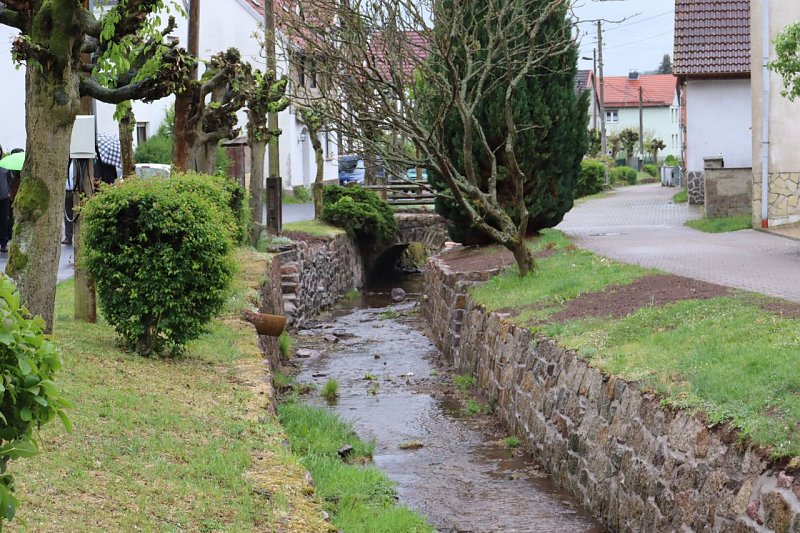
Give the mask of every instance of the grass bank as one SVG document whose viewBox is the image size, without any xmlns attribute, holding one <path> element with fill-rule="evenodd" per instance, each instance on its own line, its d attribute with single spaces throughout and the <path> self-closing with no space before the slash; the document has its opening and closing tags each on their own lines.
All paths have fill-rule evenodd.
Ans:
<svg viewBox="0 0 800 533">
<path fill-rule="evenodd" d="M 684 188 L 672 197 L 672 202 L 677 204 L 684 203 L 688 203 L 688 189 Z"/>
<path fill-rule="evenodd" d="M 363 441 L 357 437 L 350 426 L 328 410 L 290 401 L 279 405 L 280 419 L 290 438 L 292 452 L 302 457 L 302 461 L 311 473 L 315 481 L 316 493 L 331 516 L 332 523 L 340 530 L 349 533 L 414 533 L 435 531 L 423 518 L 405 507 L 396 505 L 396 495 L 394 484 L 376 467 L 367 465 L 371 460 L 374 446 Z M 337 451 L 344 445 L 351 445 L 353 449 L 344 461 Z"/>
<path fill-rule="evenodd" d="M 324 238 L 333 237 L 347 233 L 343 229 L 330 225 L 318 220 L 312 220 L 310 221 L 303 221 L 288 223 L 283 225 L 283 230 L 286 232 L 293 232 L 304 233 L 313 236 Z"/>
<path fill-rule="evenodd" d="M 705 412 L 712 424 L 729 422 L 755 443 L 769 448 L 775 457 L 800 456 L 800 366 L 795 363 L 800 347 L 800 311 L 790 304 L 758 295 L 738 291 L 708 300 L 683 300 L 660 306 L 646 305 L 620 318 L 601 316 L 554 320 L 553 316 L 579 296 L 600 291 L 612 285 L 625 285 L 653 272 L 633 266 L 620 264 L 571 247 L 562 235 L 547 231 L 538 248 L 554 246 L 552 255 L 539 259 L 539 271 L 522 280 L 511 270 L 472 290 L 473 297 L 489 309 L 511 311 L 510 320 L 556 339 L 563 347 L 576 350 L 580 357 L 602 371 L 636 382 L 661 394 L 665 403 L 680 408 Z"/>
<path fill-rule="evenodd" d="M 256 347 L 253 327 L 236 318 L 252 287 L 265 273 L 265 256 L 242 252 L 236 288 L 223 316 L 212 323 L 207 334 L 189 346 L 185 357 L 174 360 L 140 357 L 118 350 L 113 330 L 101 320 L 97 325 L 73 321 L 73 284 L 69 281 L 58 286 L 54 340 L 64 349 L 64 369 L 58 377 L 74 406 L 69 412 L 75 431 L 68 435 L 59 424 L 50 424 L 41 431 L 42 455 L 11 464 L 21 502 L 19 517 L 8 524 L 8 531 L 23 530 L 20 517 L 32 531 L 295 531 L 329 531 L 329 525 L 322 520 L 321 508 L 305 478 L 305 469 L 284 446 L 285 432 L 269 409 L 271 390 L 264 382 L 266 368 Z"/>
<path fill-rule="evenodd" d="M 751 215 L 743 215 L 739 216 L 714 218 L 704 218 L 686 221 L 686 225 L 697 230 L 710 233 L 719 233 L 743 230 L 752 228 L 752 224 Z"/>
</svg>

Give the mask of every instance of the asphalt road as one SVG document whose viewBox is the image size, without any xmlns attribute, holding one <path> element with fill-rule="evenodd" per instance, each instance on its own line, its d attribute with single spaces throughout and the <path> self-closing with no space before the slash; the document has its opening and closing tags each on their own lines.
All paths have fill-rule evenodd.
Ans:
<svg viewBox="0 0 800 533">
<path fill-rule="evenodd" d="M 308 220 L 312 220 L 314 216 L 313 204 L 292 204 L 283 206 L 283 222 L 286 223 Z M 58 275 L 58 282 L 71 278 L 74 273 L 74 251 L 73 246 L 61 245 L 61 254 Z M 0 254 L 0 268 L 4 273 L 8 256 L 7 252 Z M 266 220 L 266 206 L 264 209 L 264 220 Z"/>
</svg>

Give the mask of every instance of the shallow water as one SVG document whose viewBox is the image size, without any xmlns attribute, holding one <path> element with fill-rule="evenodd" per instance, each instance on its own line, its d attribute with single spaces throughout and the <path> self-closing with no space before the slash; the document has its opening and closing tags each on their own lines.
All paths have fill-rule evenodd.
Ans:
<svg viewBox="0 0 800 533">
<path fill-rule="evenodd" d="M 529 453 L 506 447 L 502 440 L 505 435 L 490 416 L 464 416 L 460 398 L 443 391 L 436 349 L 423 333 L 414 296 L 422 289 L 420 277 L 369 287 L 359 298 L 340 307 L 316 329 L 305 333 L 335 333 L 341 340 L 331 352 L 306 360 L 298 378 L 303 383 L 316 383 L 319 389 L 330 378 L 339 381 L 339 399 L 331 408 L 353 423 L 362 439 L 376 441 L 374 463 L 396 482 L 400 501 L 422 513 L 439 531 L 456 532 L 602 532 L 604 528 L 546 476 Z M 394 286 L 401 286 L 410 294 L 409 301 L 393 305 L 387 293 Z M 400 443 L 421 442 L 422 448 L 402 451 Z M 327 404 L 317 396 L 309 400 L 322 405 Z M 376 379 L 364 379 L 368 374 Z"/>
</svg>

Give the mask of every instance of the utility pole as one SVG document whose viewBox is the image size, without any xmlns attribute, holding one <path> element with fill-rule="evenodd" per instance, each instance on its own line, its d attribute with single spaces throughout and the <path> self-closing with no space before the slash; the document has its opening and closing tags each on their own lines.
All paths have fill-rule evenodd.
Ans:
<svg viewBox="0 0 800 533">
<path fill-rule="evenodd" d="M 271 111 L 268 115 L 268 129 L 270 133 L 270 139 L 268 153 L 269 175 L 267 179 L 267 230 L 273 234 L 279 234 L 282 230 L 282 180 L 280 176 L 280 161 L 278 130 L 278 114 Z M 277 80 L 276 43 L 274 9 L 273 0 L 265 0 L 264 12 L 266 59 L 266 66 L 267 72 L 273 72 Z"/>
<path fill-rule="evenodd" d="M 94 188 L 94 170 L 92 159 L 69 162 L 73 167 L 73 180 L 72 205 L 73 213 L 69 213 L 73 217 L 74 271 L 75 282 L 74 289 L 74 319 L 96 324 L 97 319 L 96 308 L 96 293 L 94 280 L 86 270 L 81 267 L 82 263 L 79 258 L 83 250 L 82 242 L 81 217 L 76 215 L 74 209 L 79 206 L 83 198 L 91 198 Z M 81 114 L 95 116 L 95 140 L 96 138 L 96 106 L 93 98 L 84 96 L 81 100 Z M 83 6 L 93 14 L 94 4 L 93 0 L 83 0 Z M 82 59 L 85 64 L 90 64 L 90 59 L 86 53 Z"/>
<path fill-rule="evenodd" d="M 596 101 L 592 102 L 593 116 L 593 128 L 596 132 L 597 129 L 598 115 L 598 107 L 597 103 L 598 97 L 597 89 L 595 81 L 593 79 L 593 98 Z M 593 51 L 593 67 L 592 76 L 594 79 L 597 75 L 597 50 L 596 47 Z"/>
<path fill-rule="evenodd" d="M 198 71 L 196 63 L 189 71 L 189 83 L 184 91 L 176 96 L 173 135 L 173 149 L 172 166 L 174 171 L 189 172 L 189 156 L 190 134 L 188 125 L 192 94 L 191 85 L 197 78 Z M 190 0 L 188 16 L 188 52 L 196 61 L 199 57 L 199 32 L 200 0 Z"/>
<path fill-rule="evenodd" d="M 602 23 L 599 19 L 597 22 L 598 44 L 598 58 L 599 80 L 599 88 L 600 94 L 599 98 L 601 131 L 601 148 L 604 155 L 608 154 L 607 153 L 606 118 L 604 96 L 603 52 L 602 29 Z"/>
<path fill-rule="evenodd" d="M 639 137 L 640 153 L 639 162 L 637 170 L 640 171 L 642 170 L 641 166 L 644 160 L 645 149 L 644 146 L 644 139 L 643 116 L 643 88 L 641 85 L 641 81 L 639 80 L 640 85 L 639 90 Z"/>
</svg>

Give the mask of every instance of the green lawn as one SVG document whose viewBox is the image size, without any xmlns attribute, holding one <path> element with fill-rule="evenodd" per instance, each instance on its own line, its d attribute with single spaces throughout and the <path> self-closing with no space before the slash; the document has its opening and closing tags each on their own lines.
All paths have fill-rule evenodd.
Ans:
<svg viewBox="0 0 800 533">
<path fill-rule="evenodd" d="M 310 221 L 304 221 L 288 223 L 283 225 L 283 230 L 287 232 L 296 232 L 303 233 L 318 237 L 326 238 L 333 237 L 344 234 L 345 230 L 325 223 L 318 220 L 312 220 Z"/>
<path fill-rule="evenodd" d="M 580 357 L 605 372 L 636 382 L 661 394 L 668 405 L 706 412 L 712 423 L 730 422 L 756 443 L 770 448 L 775 456 L 800 456 L 800 371 L 797 359 L 800 348 L 800 320 L 779 315 L 762 308 L 768 298 L 744 292 L 704 301 L 687 300 L 660 307 L 647 306 L 619 319 L 603 318 L 573 319 L 559 324 L 548 320 L 568 301 L 584 293 L 601 290 L 608 285 L 629 283 L 651 272 L 634 266 L 620 264 L 565 245 L 564 238 L 546 231 L 545 240 L 557 243 L 556 253 L 539 260 L 539 271 L 521 280 L 512 270 L 472 289 L 472 296 L 490 309 L 515 309 L 519 314 L 509 319 L 556 339 L 564 347 L 577 350 Z"/>
<path fill-rule="evenodd" d="M 247 297 L 241 296 L 266 272 L 264 259 L 252 255 L 242 263 L 236 290 L 227 308 L 228 315 L 212 322 L 209 333 L 190 345 L 184 358 L 176 359 L 143 358 L 119 350 L 114 332 L 106 323 L 88 324 L 73 320 L 73 283 L 68 281 L 58 286 L 54 340 L 62 347 L 65 367 L 57 377 L 74 407 L 68 411 L 75 428 L 70 435 L 57 423 L 50 424 L 41 430 L 42 454 L 10 463 L 21 505 L 18 517 L 8 525 L 7 530 L 21 530 L 23 520 L 31 531 L 275 531 L 327 531 L 318 502 L 306 496 L 305 470 L 284 446 L 285 434 L 276 418 L 266 410 L 270 391 L 262 384 L 266 371 L 256 345 L 252 327 L 235 318 Z"/>
<path fill-rule="evenodd" d="M 672 202 L 677 204 L 684 203 L 688 203 L 688 189 L 684 188 L 672 197 Z"/>
<path fill-rule="evenodd" d="M 739 216 L 718 218 L 704 218 L 686 221 L 686 225 L 700 231 L 711 233 L 719 233 L 735 231 L 752 228 L 752 221 L 750 215 L 743 215 Z"/>
</svg>

